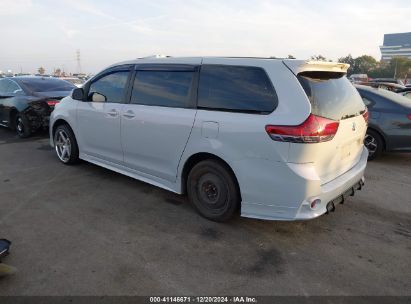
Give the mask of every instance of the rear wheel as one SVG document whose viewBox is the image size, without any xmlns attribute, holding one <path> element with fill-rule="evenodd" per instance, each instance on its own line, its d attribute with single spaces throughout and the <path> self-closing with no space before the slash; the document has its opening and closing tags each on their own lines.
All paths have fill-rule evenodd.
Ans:
<svg viewBox="0 0 411 304">
<path fill-rule="evenodd" d="M 31 134 L 31 130 L 30 125 L 28 120 L 25 116 L 24 114 L 19 114 L 16 116 L 15 127 L 17 135 L 21 138 L 26 138 L 30 136 Z"/>
<path fill-rule="evenodd" d="M 382 137 L 375 131 L 368 129 L 364 140 L 364 144 L 368 150 L 369 153 L 368 160 L 372 160 L 375 159 L 381 155 L 383 150 L 383 141 Z"/>
<path fill-rule="evenodd" d="M 54 144 L 56 153 L 61 162 L 68 165 L 77 163 L 79 159 L 79 152 L 77 143 L 74 135 L 71 129 L 66 125 L 61 125 L 57 127 L 57 128 L 54 134 Z"/>
<path fill-rule="evenodd" d="M 223 163 L 213 160 L 207 160 L 199 163 L 193 167 L 189 174 L 187 182 L 187 189 L 189 200 L 193 203 L 200 214 L 206 218 L 215 221 L 221 222 L 229 220 L 237 209 L 240 202 L 240 196 L 237 184 L 233 175 L 226 167 Z"/>
</svg>

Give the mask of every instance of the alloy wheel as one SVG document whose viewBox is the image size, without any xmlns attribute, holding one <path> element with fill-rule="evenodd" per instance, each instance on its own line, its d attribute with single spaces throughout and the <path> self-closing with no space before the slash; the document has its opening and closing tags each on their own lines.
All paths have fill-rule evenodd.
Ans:
<svg viewBox="0 0 411 304">
<path fill-rule="evenodd" d="M 364 141 L 364 144 L 368 150 L 369 151 L 369 155 L 371 156 L 376 152 L 378 148 L 378 144 L 376 138 L 369 134 L 366 134 Z"/>
<path fill-rule="evenodd" d="M 57 154 L 59 158 L 62 162 L 67 163 L 70 159 L 72 147 L 71 146 L 71 142 L 69 137 L 67 133 L 63 130 L 58 130 L 55 140 L 55 149 Z"/>
</svg>

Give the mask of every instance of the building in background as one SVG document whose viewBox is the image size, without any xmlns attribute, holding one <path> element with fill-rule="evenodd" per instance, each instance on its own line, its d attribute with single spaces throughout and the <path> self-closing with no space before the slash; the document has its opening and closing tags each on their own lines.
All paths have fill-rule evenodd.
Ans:
<svg viewBox="0 0 411 304">
<path fill-rule="evenodd" d="M 380 49 L 382 57 L 381 59 L 386 61 L 390 60 L 394 57 L 399 57 L 397 56 L 406 57 L 411 59 L 411 32 L 403 33 L 384 34 L 384 41 L 382 46 L 380 46 Z"/>
</svg>

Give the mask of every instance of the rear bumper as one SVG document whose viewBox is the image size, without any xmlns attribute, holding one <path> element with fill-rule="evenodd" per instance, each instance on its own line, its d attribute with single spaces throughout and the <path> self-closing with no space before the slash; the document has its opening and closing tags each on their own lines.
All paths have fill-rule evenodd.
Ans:
<svg viewBox="0 0 411 304">
<path fill-rule="evenodd" d="M 309 164 L 293 165 L 287 169 L 292 169 L 293 174 L 283 174 L 283 178 L 288 180 L 287 186 L 278 187 L 273 183 L 278 183 L 278 179 L 272 181 L 271 188 L 267 187 L 265 195 L 269 200 L 263 201 L 261 198 L 259 203 L 254 202 L 247 192 L 244 197 L 242 189 L 243 200 L 241 211 L 242 216 L 246 217 L 271 220 L 305 220 L 312 219 L 327 213 L 327 206 L 330 202 L 335 205 L 346 200 L 350 195 L 354 195 L 355 191 L 360 190 L 364 184 L 364 172 L 367 164 L 368 152 L 365 146 L 359 160 L 356 165 L 346 172 L 335 179 L 323 185 Z M 315 208 L 311 208 L 311 202 L 314 200 L 321 200 Z M 264 185 L 259 185 L 260 188 Z M 240 181 L 240 188 L 242 187 Z M 285 166 L 291 166 L 286 164 Z"/>
</svg>

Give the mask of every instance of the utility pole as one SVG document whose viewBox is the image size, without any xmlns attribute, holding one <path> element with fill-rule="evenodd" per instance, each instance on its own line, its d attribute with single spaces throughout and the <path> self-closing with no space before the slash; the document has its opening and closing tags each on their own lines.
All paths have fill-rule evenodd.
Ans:
<svg viewBox="0 0 411 304">
<path fill-rule="evenodd" d="M 77 73 L 80 74 L 82 69 L 81 68 L 81 60 L 80 51 L 78 48 L 76 52 L 77 69 Z"/>
<path fill-rule="evenodd" d="M 398 78 L 397 77 L 396 78 L 397 74 L 398 61 L 397 57 L 395 60 L 396 60 L 395 70 L 394 75 L 394 79 Z"/>
</svg>

